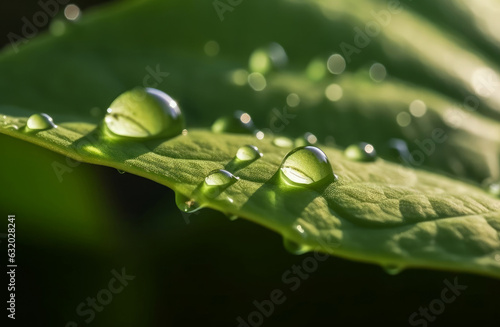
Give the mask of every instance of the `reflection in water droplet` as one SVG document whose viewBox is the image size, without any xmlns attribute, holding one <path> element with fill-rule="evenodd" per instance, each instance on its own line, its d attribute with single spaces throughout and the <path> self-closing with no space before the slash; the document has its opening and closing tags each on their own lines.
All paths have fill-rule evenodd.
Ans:
<svg viewBox="0 0 500 327">
<path fill-rule="evenodd" d="M 377 154 L 374 147 L 368 143 L 362 142 L 357 144 L 353 144 L 349 146 L 345 149 L 344 153 L 346 157 L 352 160 L 361 161 L 373 161 L 377 158 Z"/>
<path fill-rule="evenodd" d="M 297 94 L 293 93 L 290 93 L 287 97 L 286 101 L 288 106 L 291 107 L 295 107 L 299 105 L 300 103 L 300 98 Z"/>
<path fill-rule="evenodd" d="M 376 82 L 380 82 L 384 80 L 387 74 L 387 72 L 385 66 L 379 63 L 375 63 L 370 67 L 369 74 L 372 80 Z"/>
<path fill-rule="evenodd" d="M 177 104 L 170 96 L 159 90 L 151 88 L 138 88 L 125 92 L 116 98 L 107 110 L 105 118 L 105 124 L 111 133 L 120 136 L 135 138 L 172 137 L 180 134 L 184 126 L 184 120 L 180 110 Z"/>
<path fill-rule="evenodd" d="M 401 112 L 397 114 L 396 120 L 399 126 L 404 127 L 408 126 L 411 122 L 411 115 L 406 112 Z"/>
<path fill-rule="evenodd" d="M 417 100 L 412 101 L 409 107 L 409 110 L 412 115 L 416 117 L 421 117 L 425 115 L 427 110 L 426 104 L 422 101 L 417 99 Z"/>
<path fill-rule="evenodd" d="M 203 207 L 200 204 L 193 199 L 189 198 L 178 192 L 176 192 L 175 195 L 175 201 L 177 206 L 182 212 L 191 213 L 201 209 Z"/>
<path fill-rule="evenodd" d="M 328 70 L 333 74 L 342 74 L 344 71 L 346 67 L 346 62 L 342 55 L 338 54 L 333 54 L 328 58 L 327 65 Z"/>
<path fill-rule="evenodd" d="M 319 148 L 312 146 L 306 146 L 297 148 L 288 153 L 282 161 L 280 169 L 282 178 L 289 184 L 294 185 L 307 185 L 329 180 L 331 181 L 335 179 L 331 165 L 326 155 Z"/>
<path fill-rule="evenodd" d="M 215 56 L 219 53 L 220 49 L 219 45 L 216 41 L 210 40 L 212 41 L 208 41 L 204 46 L 204 52 L 209 56 Z"/>
<path fill-rule="evenodd" d="M 277 146 L 279 147 L 286 148 L 292 147 L 294 146 L 294 142 L 290 139 L 286 137 L 277 137 L 275 138 L 274 138 L 272 143 Z"/>
<path fill-rule="evenodd" d="M 257 159 L 261 157 L 263 155 L 259 151 L 257 147 L 252 145 L 245 145 L 241 147 L 237 151 L 236 155 L 237 159 L 244 161 L 252 161 Z"/>
<path fill-rule="evenodd" d="M 254 133 L 255 128 L 252 120 L 250 115 L 242 111 L 237 111 L 231 116 L 224 116 L 219 118 L 213 123 L 211 128 L 213 132 L 218 133 L 231 133 L 250 134 Z"/>
<path fill-rule="evenodd" d="M 260 73 L 256 72 L 252 73 L 248 76 L 248 82 L 252 89 L 256 91 L 261 91 L 265 89 L 267 84 L 265 77 Z"/>
<path fill-rule="evenodd" d="M 203 193 L 206 197 L 210 198 L 214 198 L 218 196 L 228 187 L 235 183 L 239 178 L 235 176 L 231 173 L 222 169 L 218 169 L 220 170 L 215 170 L 210 173 L 205 179 L 203 187 Z"/>
<path fill-rule="evenodd" d="M 400 273 L 404 270 L 404 267 L 402 266 L 397 265 L 393 264 L 389 264 L 384 266 L 383 265 L 383 269 L 390 275 L 396 275 Z"/>
<path fill-rule="evenodd" d="M 48 115 L 44 113 L 40 113 L 42 114 L 34 114 L 30 116 L 27 122 L 27 127 L 32 130 L 44 130 L 52 128 L 57 127 L 53 122 L 53 119 Z"/>
<path fill-rule="evenodd" d="M 325 95 L 329 100 L 333 102 L 337 101 L 341 99 L 343 95 L 343 91 L 342 87 L 337 84 L 331 84 L 327 86 L 325 90 Z"/>
</svg>

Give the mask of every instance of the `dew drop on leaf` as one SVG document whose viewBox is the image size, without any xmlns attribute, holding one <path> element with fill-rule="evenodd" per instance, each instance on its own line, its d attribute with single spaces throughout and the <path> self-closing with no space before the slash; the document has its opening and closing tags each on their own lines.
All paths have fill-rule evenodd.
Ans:
<svg viewBox="0 0 500 327">
<path fill-rule="evenodd" d="M 346 157 L 352 160 L 361 161 L 373 161 L 377 158 L 377 154 L 375 148 L 370 143 L 361 142 L 357 144 L 353 144 L 349 146 L 345 149 L 344 153 Z"/>
<path fill-rule="evenodd" d="M 219 118 L 213 123 L 211 128 L 213 132 L 218 133 L 231 133 L 246 134 L 250 134 L 254 133 L 255 129 L 251 116 L 247 113 L 242 111 L 237 111 L 231 116 L 224 116 Z"/>
<path fill-rule="evenodd" d="M 214 198 L 221 194 L 225 189 L 237 181 L 239 178 L 235 176 L 231 173 L 222 169 L 212 171 L 205 179 L 204 184 L 202 189 L 204 195 L 209 198 Z"/>
<path fill-rule="evenodd" d="M 175 200 L 176 204 L 180 211 L 187 213 L 191 213 L 196 212 L 196 211 L 201 209 L 202 207 L 199 203 L 192 199 L 176 191 L 175 196 Z"/>
<path fill-rule="evenodd" d="M 286 250 L 290 253 L 292 254 L 299 255 L 307 252 L 311 249 L 307 246 L 296 242 L 286 238 L 283 238 L 283 245 Z"/>
<path fill-rule="evenodd" d="M 285 156 L 280 168 L 282 178 L 291 185 L 307 185 L 329 180 L 335 180 L 335 177 L 329 161 L 326 155 L 319 148 L 312 146 L 307 146 L 294 149 Z"/>
<path fill-rule="evenodd" d="M 54 123 L 52 118 L 48 115 L 44 113 L 40 113 L 42 114 L 34 114 L 29 117 L 27 123 L 27 127 L 31 130 L 44 130 L 56 127 Z"/>
<path fill-rule="evenodd" d="M 262 155 L 256 146 L 250 145 L 244 145 L 238 149 L 236 155 L 237 159 L 241 160 L 242 161 L 252 161 L 257 159 L 261 157 Z"/>
<path fill-rule="evenodd" d="M 390 275 L 396 275 L 400 273 L 404 270 L 404 267 L 398 265 L 392 264 L 388 264 L 384 266 L 382 266 L 385 271 Z"/>
<path fill-rule="evenodd" d="M 283 148 L 289 148 L 294 146 L 294 142 L 289 138 L 285 137 L 278 137 L 274 138 L 272 143 L 276 146 Z"/>
<path fill-rule="evenodd" d="M 151 88 L 136 88 L 122 94 L 115 99 L 108 109 L 104 120 L 107 127 L 113 134 L 126 137 L 137 138 L 172 137 L 180 134 L 184 128 L 184 119 L 180 110 L 176 102 L 169 96 L 165 93 L 159 90 Z"/>
</svg>

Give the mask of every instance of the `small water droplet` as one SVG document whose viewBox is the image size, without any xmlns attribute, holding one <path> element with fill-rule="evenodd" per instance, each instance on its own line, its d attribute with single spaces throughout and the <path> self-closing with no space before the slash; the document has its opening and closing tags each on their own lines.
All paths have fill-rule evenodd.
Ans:
<svg viewBox="0 0 500 327">
<path fill-rule="evenodd" d="M 205 179 L 203 187 L 203 191 L 204 195 L 210 198 L 215 198 L 220 194 L 228 187 L 235 183 L 239 178 L 235 176 L 231 173 L 222 169 L 212 171 Z"/>
<path fill-rule="evenodd" d="M 264 139 L 265 135 L 264 132 L 261 131 L 257 131 L 257 133 L 255 135 L 258 140 L 260 140 Z"/>
<path fill-rule="evenodd" d="M 372 80 L 376 82 L 380 82 L 384 80 L 387 74 L 387 73 L 386 69 L 384 65 L 379 63 L 374 63 L 370 68 L 369 70 L 369 74 Z"/>
<path fill-rule="evenodd" d="M 289 138 L 285 137 L 278 137 L 274 138 L 272 143 L 276 146 L 283 148 L 289 148 L 294 146 L 294 142 Z"/>
<path fill-rule="evenodd" d="M 125 171 L 118 169 L 117 170 L 119 174 L 125 174 Z"/>
<path fill-rule="evenodd" d="M 362 142 L 360 143 L 351 145 L 345 149 L 344 153 L 346 157 L 352 160 L 361 161 L 373 161 L 377 158 L 377 154 L 375 148 L 369 143 Z"/>
<path fill-rule="evenodd" d="M 390 275 L 396 275 L 400 273 L 405 269 L 403 268 L 405 267 L 394 264 L 388 264 L 381 267 Z"/>
<path fill-rule="evenodd" d="M 309 79 L 314 81 L 318 81 L 324 78 L 326 74 L 326 66 L 324 62 L 324 59 L 320 58 L 315 58 L 311 60 L 306 69 L 306 74 Z"/>
<path fill-rule="evenodd" d="M 297 148 L 288 153 L 283 160 L 280 169 L 283 179 L 291 185 L 305 185 L 314 184 L 329 180 L 335 180 L 332 168 L 326 154 L 318 148 L 313 146 L 306 146 Z"/>
<path fill-rule="evenodd" d="M 417 99 L 417 100 L 412 101 L 409 106 L 409 110 L 412 116 L 413 115 L 415 117 L 421 117 L 425 115 L 427 111 L 427 107 L 425 103 L 421 100 Z"/>
<path fill-rule="evenodd" d="M 220 49 L 220 48 L 219 44 L 215 41 L 211 40 L 212 41 L 208 41 L 204 46 L 204 52 L 209 56 L 215 56 L 219 53 Z"/>
<path fill-rule="evenodd" d="M 257 159 L 261 157 L 262 155 L 256 146 L 250 145 L 244 145 L 237 150 L 236 156 L 239 160 L 246 161 L 252 161 Z"/>
<path fill-rule="evenodd" d="M 337 75 L 343 73 L 346 67 L 346 62 L 343 56 L 339 54 L 334 54 L 329 57 L 329 58 L 327 62 L 327 67 L 330 72 Z"/>
<path fill-rule="evenodd" d="M 291 93 L 287 96 L 286 101 L 287 105 L 292 108 L 298 106 L 300 103 L 300 97 L 295 93 Z"/>
<path fill-rule="evenodd" d="M 248 83 L 253 90 L 257 91 L 261 91 L 265 89 L 267 85 L 267 83 L 266 79 L 262 74 L 257 72 L 252 72 L 248 77 Z"/>
<path fill-rule="evenodd" d="M 286 250 L 290 253 L 292 254 L 299 255 L 307 252 L 310 251 L 310 247 L 307 246 L 296 242 L 286 238 L 283 238 L 283 245 Z"/>
<path fill-rule="evenodd" d="M 188 197 L 176 191 L 175 196 L 175 200 L 176 204 L 180 211 L 187 213 L 193 213 L 202 208 L 202 206 L 197 202 L 195 200 Z"/>
<path fill-rule="evenodd" d="M 180 134 L 184 127 L 184 120 L 180 109 L 175 101 L 165 93 L 159 90 L 151 88 L 136 88 L 122 94 L 116 98 L 107 110 L 105 118 L 105 124 L 111 133 L 115 135 L 134 138 L 172 137 Z"/>
<path fill-rule="evenodd" d="M 224 116 L 219 118 L 213 123 L 211 128 L 214 133 L 229 133 L 250 134 L 254 133 L 255 127 L 252 120 L 250 115 L 242 111 L 237 111 L 231 116 Z"/>
<path fill-rule="evenodd" d="M 388 156 L 393 160 L 402 160 L 406 162 L 408 161 L 411 155 L 407 144 L 405 140 L 394 138 L 388 141 Z"/>
<path fill-rule="evenodd" d="M 325 95 L 329 100 L 333 102 L 337 101 L 341 99 L 343 95 L 343 90 L 341 86 L 337 84 L 331 84 L 327 86 L 325 90 Z"/>
<path fill-rule="evenodd" d="M 500 197 L 500 182 L 490 182 L 492 183 L 488 183 L 487 187 L 487 191 L 491 194 L 495 196 Z"/>
<path fill-rule="evenodd" d="M 250 56 L 249 61 L 249 68 L 251 72 L 256 72 L 262 74 L 264 74 L 269 71 L 269 70 L 271 66 L 271 61 L 267 51 L 265 49 L 259 48 L 254 51 Z"/>
<path fill-rule="evenodd" d="M 13 124 L 8 124 L 4 126 L 4 128 L 12 130 L 19 130 L 19 127 L 17 125 Z"/>
<path fill-rule="evenodd" d="M 44 130 L 57 127 L 54 123 L 52 118 L 48 115 L 44 113 L 40 113 L 42 114 L 34 114 L 29 117 L 27 123 L 27 127 L 31 130 Z"/>
</svg>

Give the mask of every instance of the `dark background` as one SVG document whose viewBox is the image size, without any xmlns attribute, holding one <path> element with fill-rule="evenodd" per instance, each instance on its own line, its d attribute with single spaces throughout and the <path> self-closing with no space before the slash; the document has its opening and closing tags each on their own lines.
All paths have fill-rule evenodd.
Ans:
<svg viewBox="0 0 500 327">
<path fill-rule="evenodd" d="M 357 326 L 366 325 L 405 326 L 411 314 L 440 296 L 446 279 L 452 281 L 457 277 L 460 284 L 469 286 L 453 303 L 447 304 L 443 313 L 430 325 L 441 326 L 473 325 L 478 326 L 498 326 L 500 316 L 499 309 L 500 281 L 475 275 L 419 270 L 409 270 L 393 277 L 377 266 L 353 262 L 333 257 L 319 263 L 318 267 L 294 292 L 282 280 L 282 275 L 294 265 L 300 265 L 310 254 L 296 256 L 284 251 L 280 235 L 241 219 L 232 222 L 221 213 L 206 209 L 195 215 L 183 216 L 175 206 L 173 191 L 151 181 L 129 174 L 121 174 L 110 168 L 81 164 L 61 183 L 57 183 L 51 163 L 65 161 L 64 157 L 27 143 L 0 135 L 0 149 L 11 149 L 2 153 L 1 214 L 0 231 L 6 230 L 7 214 L 16 214 L 17 273 L 16 280 L 16 322 L 8 321 L 9 325 L 72 326 L 237 326 L 237 316 L 245 318 L 255 309 L 253 302 L 267 300 L 274 289 L 281 289 L 287 298 L 270 317 L 264 319 L 262 326 Z M 112 277 L 111 270 L 121 271 L 123 266 L 135 279 L 87 324 L 76 312 L 76 307 L 105 288 Z M 30 17 L 41 9 L 35 1 L 4 2 L 0 15 L 1 44 L 7 44 L 7 32 L 21 33 L 23 16 Z M 105 204 L 104 210 L 78 207 L 78 217 L 87 217 L 94 229 L 76 220 L 69 209 L 71 205 L 64 196 L 74 184 L 82 194 Z M 78 1 L 77 5 L 84 10 L 102 1 Z M 1 240 L 2 266 L 7 261 L 5 240 Z M 32 185 L 16 182 L 27 175 L 32 176 Z M 80 226 L 87 226 L 81 241 L 77 236 Z M 2 282 L 2 299 L 7 300 L 6 283 Z M 84 186 L 79 181 L 89 179 Z M 35 154 L 37 160 L 29 160 Z M 14 193 L 18 201 L 12 201 Z"/>
</svg>

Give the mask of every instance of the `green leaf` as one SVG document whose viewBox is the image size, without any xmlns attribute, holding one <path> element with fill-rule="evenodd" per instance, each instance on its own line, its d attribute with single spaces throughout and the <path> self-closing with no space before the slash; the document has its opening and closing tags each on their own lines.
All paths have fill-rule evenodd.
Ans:
<svg viewBox="0 0 500 327">
<path fill-rule="evenodd" d="M 80 123 L 61 123 L 58 128 L 31 134 L 22 131 L 2 130 L 10 135 L 38 144 L 76 159 L 117 168 L 154 180 L 215 209 L 246 218 L 281 233 L 285 239 L 302 245 L 312 250 L 318 250 L 345 257 L 393 267 L 419 267 L 460 270 L 500 277 L 500 263 L 495 258 L 500 247 L 500 202 L 476 187 L 427 172 L 409 169 L 380 159 L 372 163 L 351 161 L 345 158 L 341 150 L 322 146 L 340 180 L 320 188 L 291 187 L 279 182 L 279 166 L 288 149 L 277 147 L 269 140 L 258 141 L 255 137 L 230 134 L 215 134 L 202 130 L 195 130 L 167 141 L 162 140 L 110 142 L 100 137 L 95 125 Z M 212 200 L 197 192 L 208 174 L 215 169 L 229 169 L 240 179 Z M 255 144 L 264 156 L 249 165 L 239 168 L 233 161 L 236 152 L 243 144 Z M 17 118 L 16 124 L 25 124 L 26 118 Z"/>
<path fill-rule="evenodd" d="M 308 77 L 306 68 L 313 57 L 326 60 L 331 53 L 341 51 L 337 46 L 353 34 L 352 25 L 367 23 L 371 10 L 384 9 L 380 2 L 361 1 L 355 5 L 345 2 L 334 8 L 329 1 L 255 1 L 242 4 L 222 22 L 218 21 L 211 2 L 177 1 L 131 2 L 108 7 L 89 15 L 77 24 L 66 26 L 65 34 L 58 37 L 46 35 L 31 41 L 18 52 L 5 52 L 0 58 L 0 114 L 5 115 L 0 132 L 47 148 L 77 160 L 113 167 L 151 179 L 207 206 L 252 220 L 282 234 L 285 239 L 311 250 L 319 250 L 352 259 L 375 263 L 391 268 L 416 267 L 458 270 L 500 277 L 499 250 L 500 202 L 474 185 L 422 170 L 405 167 L 379 159 L 374 162 L 348 161 L 340 148 L 322 146 L 340 180 L 321 187 L 306 188 L 285 186 L 280 181 L 279 165 L 290 149 L 274 146 L 269 136 L 260 141 L 251 136 L 212 133 L 192 126 L 206 126 L 220 116 L 239 108 L 251 112 L 260 128 L 272 130 L 273 108 L 282 108 L 289 92 L 298 93 L 302 104 L 296 109 L 287 108 L 295 117 L 276 132 L 295 136 L 310 130 L 321 138 L 332 136 L 342 145 L 363 139 L 381 146 L 389 137 L 398 136 L 412 142 L 430 139 L 436 129 L 442 129 L 448 139 L 441 149 L 436 143 L 425 165 L 479 181 L 486 177 L 498 175 L 499 123 L 486 117 L 495 117 L 499 101 L 496 97 L 486 99 L 478 112 L 468 113 L 465 119 L 473 124 L 452 125 L 447 121 L 447 109 L 463 102 L 462 95 L 474 90 L 465 75 L 483 66 L 495 67 L 489 60 L 464 51 L 467 40 L 443 43 L 449 35 L 430 23 L 406 11 L 396 17 L 378 38 L 372 38 L 375 51 L 364 51 L 354 58 L 350 70 L 338 78 L 331 76 L 318 80 Z M 110 140 L 102 135 L 100 124 L 106 107 L 123 91 L 152 82 L 178 100 L 187 117 L 189 133 L 169 140 Z M 275 69 L 265 75 L 269 87 L 259 93 L 231 82 L 231 76 L 237 69 L 246 69 L 250 53 L 272 41 L 279 41 L 294 60 L 286 71 Z M 206 176 L 215 169 L 229 169 L 240 179 L 213 200 L 199 192 Z M 409 128 L 400 127 L 395 118 L 414 100 L 422 98 L 428 105 L 428 114 Z M 27 131 L 24 126 L 29 115 L 44 111 L 54 118 L 58 128 L 37 132 Z M 238 148 L 246 144 L 256 145 L 264 155 L 261 159 L 243 167 L 234 166 L 233 158 Z M 388 81 L 377 85 L 366 76 L 366 63 L 374 60 L 385 63 L 392 74 Z M 426 36 L 436 47 L 413 45 L 410 52 L 403 22 Z M 324 97 L 325 87 L 338 82 L 344 93 L 340 101 L 332 103 Z M 303 34 L 317 36 L 300 41 L 286 29 L 296 23 L 297 15 L 304 19 Z M 203 46 L 214 37 L 221 47 L 221 54 L 212 58 L 203 53 Z M 432 58 L 436 50 L 455 57 L 454 63 Z M 398 50 L 398 60 L 383 50 L 384 46 Z M 276 14 L 284 20 L 274 25 Z M 455 172 L 457 161 L 465 166 Z M 243 33 L 247 40 L 242 44 L 239 40 Z"/>
</svg>

